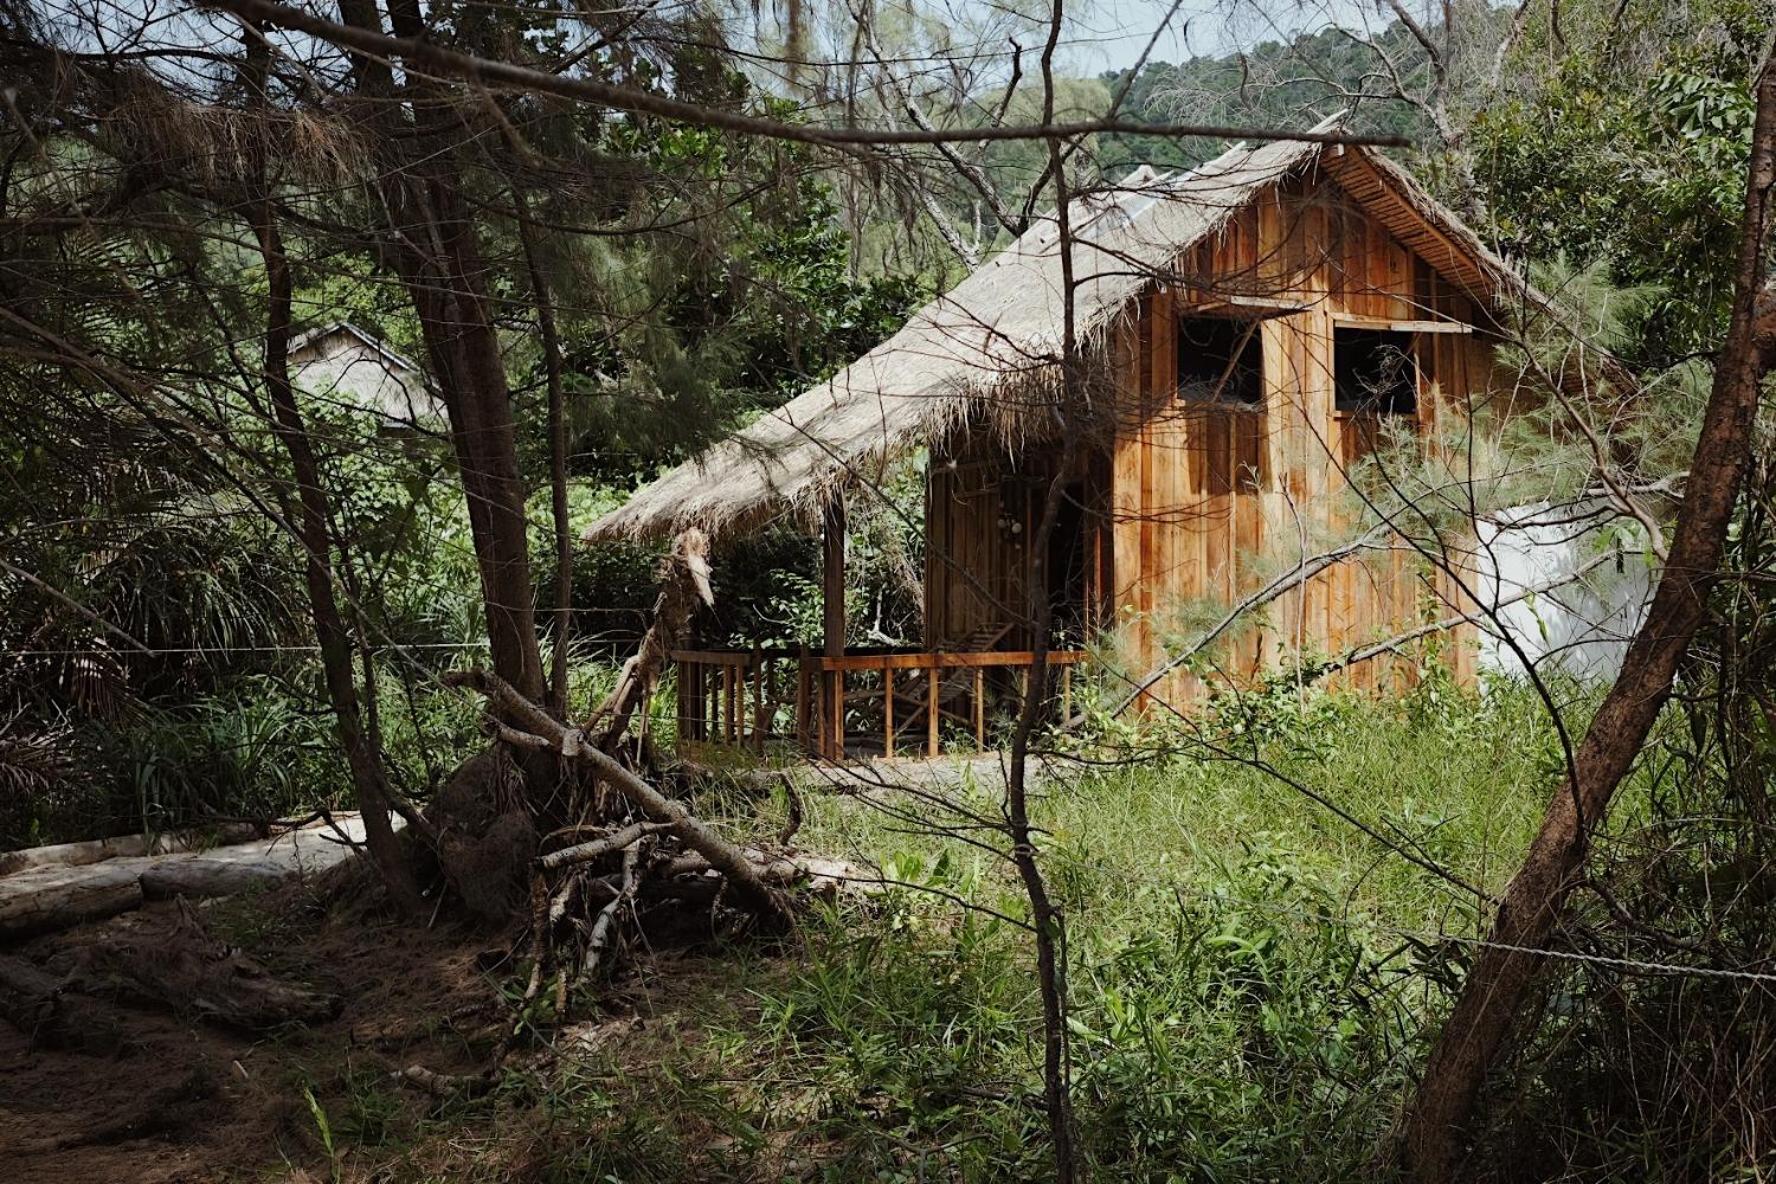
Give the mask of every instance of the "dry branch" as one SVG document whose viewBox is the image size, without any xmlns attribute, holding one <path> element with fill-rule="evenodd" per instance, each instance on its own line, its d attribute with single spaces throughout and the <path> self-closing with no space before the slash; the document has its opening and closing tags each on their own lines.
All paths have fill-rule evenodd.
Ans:
<svg viewBox="0 0 1776 1184">
<path fill-rule="evenodd" d="M 0 938 L 15 938 L 33 933 L 54 930 L 140 908 L 145 897 L 138 868 L 119 862 L 48 869 L 0 881 Z"/>
<path fill-rule="evenodd" d="M 621 911 L 633 904 L 639 883 L 642 846 L 638 843 L 628 847 L 624 852 L 621 888 L 615 897 L 602 908 L 594 922 L 587 946 L 587 952 L 579 974 L 579 982 L 588 983 L 597 972 L 605 951 L 614 939 L 615 922 Z"/>
<path fill-rule="evenodd" d="M 610 854 L 627 849 L 645 837 L 672 829 L 669 823 L 635 823 L 602 838 L 558 850 L 540 857 L 537 864 L 544 870 L 557 870 L 564 867 L 591 862 Z"/>
<path fill-rule="evenodd" d="M 590 743 L 580 729 L 566 727 L 497 676 L 481 669 L 444 674 L 445 685 L 468 687 L 480 693 L 503 718 L 520 722 L 532 737 L 540 739 L 565 758 L 585 764 L 653 822 L 667 825 L 675 836 L 698 853 L 728 880 L 741 902 L 757 914 L 787 922 L 790 910 L 779 893 L 765 882 L 742 850 L 690 813 L 682 804 L 666 797 L 651 784 Z"/>
<path fill-rule="evenodd" d="M 416 74 L 458 79 L 474 84 L 547 94 L 742 134 L 841 148 L 862 145 L 961 143 L 995 141 L 1072 139 L 1088 135 L 1119 132 L 1155 136 L 1263 141 L 1304 138 L 1318 143 L 1406 147 L 1408 142 L 1397 136 L 1344 133 L 1296 133 L 1256 127 L 1186 124 L 1151 124 L 1115 119 L 950 129 L 889 131 L 863 128 L 826 128 L 810 123 L 790 123 L 687 102 L 582 76 L 559 75 L 506 62 L 461 53 L 417 37 L 397 37 L 338 23 L 266 0 L 208 0 L 209 5 L 267 25 L 303 32 L 371 59 L 399 58 Z"/>
<path fill-rule="evenodd" d="M 622 738 L 636 709 L 643 706 L 651 695 L 673 647 L 685 636 L 698 601 L 710 606 L 715 602 L 709 581 L 708 539 L 703 531 L 693 528 L 680 532 L 668 554 L 662 559 L 657 575 L 660 588 L 650 625 L 636 652 L 626 662 L 608 699 L 582 729 L 589 733 L 601 720 L 610 719 L 597 746 L 608 754 Z"/>
<path fill-rule="evenodd" d="M 1387 654 L 1398 653 L 1402 647 L 1436 634 L 1448 632 L 1464 624 L 1487 622 L 1499 610 L 1578 582 L 1594 570 L 1616 559 L 1612 553 L 1598 555 L 1571 571 L 1554 578 L 1523 587 L 1507 597 L 1495 600 L 1483 611 L 1454 614 L 1424 623 L 1386 638 L 1351 648 L 1341 655 L 1325 660 L 1303 674 L 1310 679 L 1316 679 Z"/>
</svg>

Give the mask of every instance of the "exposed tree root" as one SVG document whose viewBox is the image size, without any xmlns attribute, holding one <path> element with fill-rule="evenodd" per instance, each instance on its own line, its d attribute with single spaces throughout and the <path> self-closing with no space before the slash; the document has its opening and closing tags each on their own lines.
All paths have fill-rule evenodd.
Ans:
<svg viewBox="0 0 1776 1184">
<path fill-rule="evenodd" d="M 738 845 L 694 815 L 680 800 L 626 763 L 625 735 L 632 720 L 646 718 L 645 703 L 698 601 L 710 601 L 706 539 L 696 530 L 682 534 L 661 566 L 661 591 L 651 628 L 605 703 L 581 728 L 570 725 L 490 671 L 474 670 L 445 674 L 444 683 L 474 690 L 486 700 L 488 730 L 529 770 L 555 757 L 569 790 L 558 797 L 585 810 L 580 816 L 541 818 L 546 810 L 510 791 L 507 778 L 483 777 L 475 807 L 454 823 L 439 822 L 446 873 L 454 885 L 463 878 L 448 856 L 453 829 L 464 831 L 463 842 L 486 833 L 489 819 L 518 813 L 542 835 L 520 856 L 512 846 L 500 853 L 506 867 L 502 884 L 528 883 L 528 932 L 515 942 L 529 962 L 522 999 L 504 1026 L 485 1072 L 468 1076 L 441 1074 L 414 1064 L 396 1074 L 404 1082 L 441 1097 L 477 1092 L 489 1087 L 525 1032 L 537 1027 L 544 984 L 553 981 L 553 1017 L 565 1019 L 572 989 L 593 990 L 646 919 L 708 916 L 708 933 L 733 925 L 780 933 L 793 923 L 803 890 L 830 896 L 852 873 L 845 865 L 799 856 L 787 847 L 801 820 L 801 803 L 789 786 L 791 817 L 774 852 Z M 474 759 L 491 769 L 504 759 L 499 748 Z M 518 892 L 503 887 L 498 893 L 509 911 Z"/>
<path fill-rule="evenodd" d="M 777 891 L 764 881 L 742 850 L 690 813 L 682 803 L 666 797 L 644 779 L 589 742 L 581 730 L 565 726 L 493 673 L 481 670 L 446 673 L 446 684 L 468 687 L 483 695 L 502 722 L 495 725 L 502 740 L 523 747 L 554 750 L 567 760 L 584 766 L 602 782 L 613 786 L 631 806 L 652 822 L 662 825 L 683 843 L 703 857 L 728 880 L 741 904 L 764 917 L 786 924 L 791 918 L 790 909 Z"/>
<path fill-rule="evenodd" d="M 709 915 L 712 932 L 723 927 L 722 914 L 742 924 L 779 932 L 793 922 L 800 901 L 810 895 L 831 897 L 845 881 L 865 880 L 846 865 L 785 850 L 768 851 L 732 843 L 610 755 L 592 746 L 578 729 L 565 726 L 488 673 L 473 671 L 450 676 L 450 681 L 482 691 L 502 721 L 494 726 L 502 741 L 539 751 L 548 749 L 618 791 L 604 802 L 629 812 L 603 823 L 581 821 L 558 827 L 541 841 L 544 847 L 567 838 L 580 840 L 554 850 L 544 850 L 530 861 L 528 932 L 518 939 L 529 963 L 524 991 L 481 1074 L 442 1074 L 421 1065 L 410 1065 L 396 1074 L 402 1082 L 437 1096 L 469 1096 L 489 1089 L 525 1034 L 548 1022 L 548 1010 L 536 1006 L 551 979 L 553 1017 L 566 1020 L 573 989 L 590 990 L 609 972 L 629 933 L 660 912 Z"/>
<path fill-rule="evenodd" d="M 446 1074 L 437 1072 L 416 1064 L 405 1067 L 393 1075 L 400 1080 L 438 1098 L 472 1097 L 487 1093 L 496 1083 L 496 1075 L 492 1072 L 477 1074 Z"/>
</svg>

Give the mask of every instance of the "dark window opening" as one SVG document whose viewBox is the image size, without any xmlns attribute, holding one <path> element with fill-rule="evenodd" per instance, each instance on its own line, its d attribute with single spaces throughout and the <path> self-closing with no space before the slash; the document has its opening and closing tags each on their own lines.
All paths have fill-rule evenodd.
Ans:
<svg viewBox="0 0 1776 1184">
<path fill-rule="evenodd" d="M 1346 411 L 1367 411 L 1398 415 L 1415 415 L 1417 410 L 1417 370 L 1412 351 L 1412 336 L 1408 333 L 1380 330 L 1340 328 L 1334 334 L 1335 408 Z"/>
<path fill-rule="evenodd" d="M 1086 639 L 1086 610 L 1088 585 L 1089 533 L 1084 484 L 1071 483 L 1066 486 L 1049 539 L 1049 554 L 1046 572 L 1051 608 L 1052 643 L 1069 648 L 1083 645 Z"/>
<path fill-rule="evenodd" d="M 1180 399 L 1189 402 L 1206 402 L 1257 407 L 1263 402 L 1261 333 L 1257 321 L 1222 317 L 1184 317 L 1178 321 L 1178 379 Z"/>
</svg>

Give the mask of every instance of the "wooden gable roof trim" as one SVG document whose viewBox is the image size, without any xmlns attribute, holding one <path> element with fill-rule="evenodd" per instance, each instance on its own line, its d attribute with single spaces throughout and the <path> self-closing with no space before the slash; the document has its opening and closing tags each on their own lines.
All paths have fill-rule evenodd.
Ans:
<svg viewBox="0 0 1776 1184">
<path fill-rule="evenodd" d="M 1478 237 L 1460 218 L 1425 191 L 1405 169 L 1378 152 L 1341 150 L 1336 146 L 1321 156 L 1320 170 L 1381 223 L 1396 240 L 1461 289 L 1491 315 L 1526 304 L 1541 308 L 1553 308 L 1552 302 Z M 1496 314 L 1489 319 L 1497 326 Z"/>
</svg>

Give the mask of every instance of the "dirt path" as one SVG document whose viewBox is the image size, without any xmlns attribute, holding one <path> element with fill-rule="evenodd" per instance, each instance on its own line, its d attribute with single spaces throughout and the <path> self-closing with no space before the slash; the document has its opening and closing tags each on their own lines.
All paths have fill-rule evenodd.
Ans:
<svg viewBox="0 0 1776 1184">
<path fill-rule="evenodd" d="M 128 1022 L 129 1046 L 113 1057 L 32 1047 L 24 1034 L 0 1022 L 0 1177 L 12 1183 L 120 1180 L 152 1182 L 328 1178 L 331 1165 L 308 1094 L 324 1112 L 349 1121 L 353 1090 L 370 1081 L 387 1097 L 390 1071 L 418 1059 L 441 1071 L 467 1071 L 477 1066 L 477 1032 L 499 1016 L 493 979 L 480 968 L 485 940 L 471 934 L 429 932 L 416 926 L 305 917 L 299 898 L 275 903 L 218 901 L 202 911 L 216 935 L 247 946 L 278 973 L 337 992 L 346 1000 L 341 1015 L 326 1023 L 258 1036 L 232 1031 L 162 1010 L 120 1006 Z M 137 911 L 34 940 L 12 951 L 53 972 L 98 944 L 150 934 L 177 921 L 172 903 L 151 902 Z"/>
<path fill-rule="evenodd" d="M 127 911 L 0 943 L 0 956 L 43 985 L 41 998 L 77 1000 L 106 1010 L 102 1027 L 123 1031 L 121 1050 L 96 1054 L 51 1045 L 43 1011 L 5 1012 L 46 1039 L 37 1040 L 0 1018 L 0 1184 L 45 1182 L 376 1181 L 455 1179 L 541 1182 L 559 1152 L 599 1161 L 632 1145 L 629 1115 L 647 1115 L 655 1087 L 676 1088 L 670 1073 L 711 1016 L 755 1005 L 735 980 L 738 965 L 728 937 L 673 913 L 647 929 L 623 970 L 575 1006 L 573 1023 L 527 1032 L 509 1059 L 499 1089 L 475 1098 L 433 1096 L 399 1080 L 398 1071 L 416 1064 L 446 1076 L 477 1074 L 510 1031 L 522 978 L 511 960 L 512 932 L 492 932 L 442 918 L 395 920 L 376 911 L 374 896 L 327 883 L 354 871 L 344 867 L 319 882 L 287 870 L 310 854 L 331 861 L 349 849 L 305 834 L 296 839 L 161 856 L 121 855 L 82 866 L 29 869 L 0 877 L 0 884 L 103 883 L 126 878 L 140 890 Z M 90 972 L 122 949 L 146 952 L 152 965 L 195 928 L 211 946 L 254 962 L 261 980 L 313 989 L 342 1003 L 334 1018 L 248 1033 L 200 1017 L 214 999 L 163 991 L 150 1003 L 125 980 L 93 980 Z M 171 867 L 272 885 L 233 897 L 163 899 L 151 885 Z M 685 1155 L 708 1156 L 726 1135 L 692 1111 L 672 1118 L 691 1130 Z M 274 875 L 260 867 L 269 848 L 285 848 Z M 595 1099 L 606 1090 L 628 1102 L 607 1112 Z"/>
</svg>

